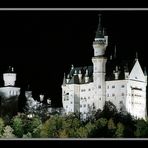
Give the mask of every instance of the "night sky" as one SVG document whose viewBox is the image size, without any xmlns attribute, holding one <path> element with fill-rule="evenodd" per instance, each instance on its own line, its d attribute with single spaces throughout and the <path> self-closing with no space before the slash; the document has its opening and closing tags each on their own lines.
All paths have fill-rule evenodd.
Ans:
<svg viewBox="0 0 148 148">
<path fill-rule="evenodd" d="M 133 59 L 134 61 L 136 50 L 138 53 L 140 62 L 144 66 L 148 66 L 147 60 L 148 40 L 148 11 L 0 11 L 0 75 L 0 85 L 3 86 L 2 73 L 6 71 L 9 65 L 13 66 L 18 75 L 16 85 L 21 87 L 23 93 L 29 83 L 35 97 L 42 92 L 52 99 L 54 106 L 61 106 L 61 87 L 64 72 L 69 72 L 72 63 L 75 66 L 83 66 L 92 65 L 91 58 L 93 55 L 92 41 L 93 42 L 98 24 L 98 13 L 102 14 L 102 25 L 107 28 L 107 32 L 109 37 L 109 45 L 106 52 L 109 56 L 113 51 L 116 43 L 117 49 L 117 56 L 121 59 Z"/>
</svg>

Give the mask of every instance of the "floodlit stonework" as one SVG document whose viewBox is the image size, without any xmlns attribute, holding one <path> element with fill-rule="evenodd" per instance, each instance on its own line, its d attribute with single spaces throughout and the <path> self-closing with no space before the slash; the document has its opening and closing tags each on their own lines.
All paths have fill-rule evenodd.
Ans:
<svg viewBox="0 0 148 148">
<path fill-rule="evenodd" d="M 75 67 L 72 65 L 70 72 L 65 76 L 64 74 L 64 78 L 62 86 L 62 101 L 64 110 L 66 114 L 74 112 L 78 112 L 82 113 L 83 117 L 86 118 L 92 110 L 96 110 L 100 109 L 102 110 L 106 101 L 111 101 L 116 107 L 118 111 L 124 112 L 128 112 L 136 118 L 141 118 L 146 119 L 147 114 L 146 103 L 146 97 L 147 77 L 146 70 L 144 71 L 142 70 L 137 56 L 135 60 L 131 70 L 125 64 L 122 70 L 120 66 L 116 65 L 113 67 L 113 71 L 107 75 L 107 68 L 107 62 L 111 62 L 113 60 L 112 58 L 108 59 L 105 55 L 105 52 L 108 45 L 108 37 L 101 25 L 101 20 L 99 17 L 99 23 L 95 39 L 93 43 L 94 52 L 94 56 L 92 59 L 93 66 L 79 67 Z"/>
</svg>

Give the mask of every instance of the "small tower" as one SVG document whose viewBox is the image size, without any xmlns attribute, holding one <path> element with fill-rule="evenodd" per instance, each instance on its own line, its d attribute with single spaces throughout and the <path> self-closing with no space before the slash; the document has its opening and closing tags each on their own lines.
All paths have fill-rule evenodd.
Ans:
<svg viewBox="0 0 148 148">
<path fill-rule="evenodd" d="M 119 78 L 119 70 L 117 65 L 114 72 L 115 78 L 115 80 L 118 80 Z"/>
<path fill-rule="evenodd" d="M 85 78 L 85 83 L 88 83 L 89 81 L 89 73 L 88 69 L 86 69 Z"/>
<path fill-rule="evenodd" d="M 125 66 L 124 67 L 124 76 L 126 80 L 129 78 L 129 74 L 128 65 L 127 65 Z"/>
<path fill-rule="evenodd" d="M 70 79 L 70 75 L 68 74 L 66 79 L 66 83 L 69 83 Z"/>
<path fill-rule="evenodd" d="M 5 87 L 8 86 L 15 86 L 16 77 L 16 73 L 14 72 L 14 68 L 10 66 L 9 67 L 9 68 L 7 72 L 3 74 L 4 85 Z"/>
<path fill-rule="evenodd" d="M 78 72 L 79 83 L 83 82 L 82 81 L 82 74 L 80 69 Z"/>
<path fill-rule="evenodd" d="M 103 56 L 105 53 L 106 48 L 108 44 L 108 36 L 107 36 L 105 31 L 103 31 L 103 29 L 101 25 L 101 15 L 99 15 L 99 21 L 98 28 L 96 33 L 95 40 L 93 43 L 94 52 L 94 56 Z"/>
</svg>

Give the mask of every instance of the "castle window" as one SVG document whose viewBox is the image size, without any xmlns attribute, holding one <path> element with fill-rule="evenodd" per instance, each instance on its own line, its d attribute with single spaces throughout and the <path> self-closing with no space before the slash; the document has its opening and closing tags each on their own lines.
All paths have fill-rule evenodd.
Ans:
<svg viewBox="0 0 148 148">
<path fill-rule="evenodd" d="M 101 85 L 99 85 L 98 87 L 100 90 L 101 86 Z"/>
<path fill-rule="evenodd" d="M 107 97 L 109 97 L 109 94 L 107 94 Z"/>
<path fill-rule="evenodd" d="M 120 94 L 123 96 L 124 96 L 124 93 Z"/>
<path fill-rule="evenodd" d="M 68 108 L 68 106 L 65 107 Z"/>
<path fill-rule="evenodd" d="M 120 87 L 124 88 L 126 86 L 123 85 Z"/>
<path fill-rule="evenodd" d="M 107 86 L 107 89 L 109 89 L 109 86 Z"/>
<path fill-rule="evenodd" d="M 82 105 L 79 106 L 82 107 Z"/>
<path fill-rule="evenodd" d="M 84 107 L 86 107 L 86 104 L 84 104 Z"/>
<path fill-rule="evenodd" d="M 87 98 L 90 99 L 90 97 Z"/>
<path fill-rule="evenodd" d="M 113 85 L 112 88 L 115 88 L 115 85 Z"/>
<path fill-rule="evenodd" d="M 116 94 L 112 94 L 113 98 L 115 95 Z"/>
<path fill-rule="evenodd" d="M 101 98 L 98 99 L 101 100 Z"/>
<path fill-rule="evenodd" d="M 121 104 L 123 104 L 123 101 L 118 102 Z"/>
<path fill-rule="evenodd" d="M 71 103 L 72 105 L 72 102 Z"/>
<path fill-rule="evenodd" d="M 91 91 L 91 89 L 88 89 L 88 91 Z"/>
<path fill-rule="evenodd" d="M 81 96 L 81 101 L 83 99 Z"/>
</svg>

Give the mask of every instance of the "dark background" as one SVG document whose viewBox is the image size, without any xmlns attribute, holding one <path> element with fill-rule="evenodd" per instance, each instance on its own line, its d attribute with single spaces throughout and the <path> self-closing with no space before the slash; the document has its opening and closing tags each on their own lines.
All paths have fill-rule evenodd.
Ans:
<svg viewBox="0 0 148 148">
<path fill-rule="evenodd" d="M 28 84 L 30 84 L 33 94 L 36 99 L 41 92 L 52 99 L 53 106 L 61 106 L 61 87 L 64 72 L 69 72 L 72 63 L 75 66 L 85 66 L 92 64 L 91 59 L 93 52 L 92 44 L 98 24 L 98 13 L 102 13 L 102 20 L 103 26 L 107 28 L 107 32 L 109 37 L 109 45 L 106 52 L 108 56 L 113 52 L 116 43 L 117 49 L 117 56 L 121 59 L 134 60 L 136 51 L 138 51 L 139 59 L 142 66 L 148 66 L 147 61 L 148 39 L 148 11 L 0 11 L 0 83 L 3 87 L 2 73 L 6 71 L 9 65 L 13 66 L 18 75 L 17 76 L 17 81 L 16 85 L 22 87 L 22 94 L 26 89 Z"/>
</svg>

